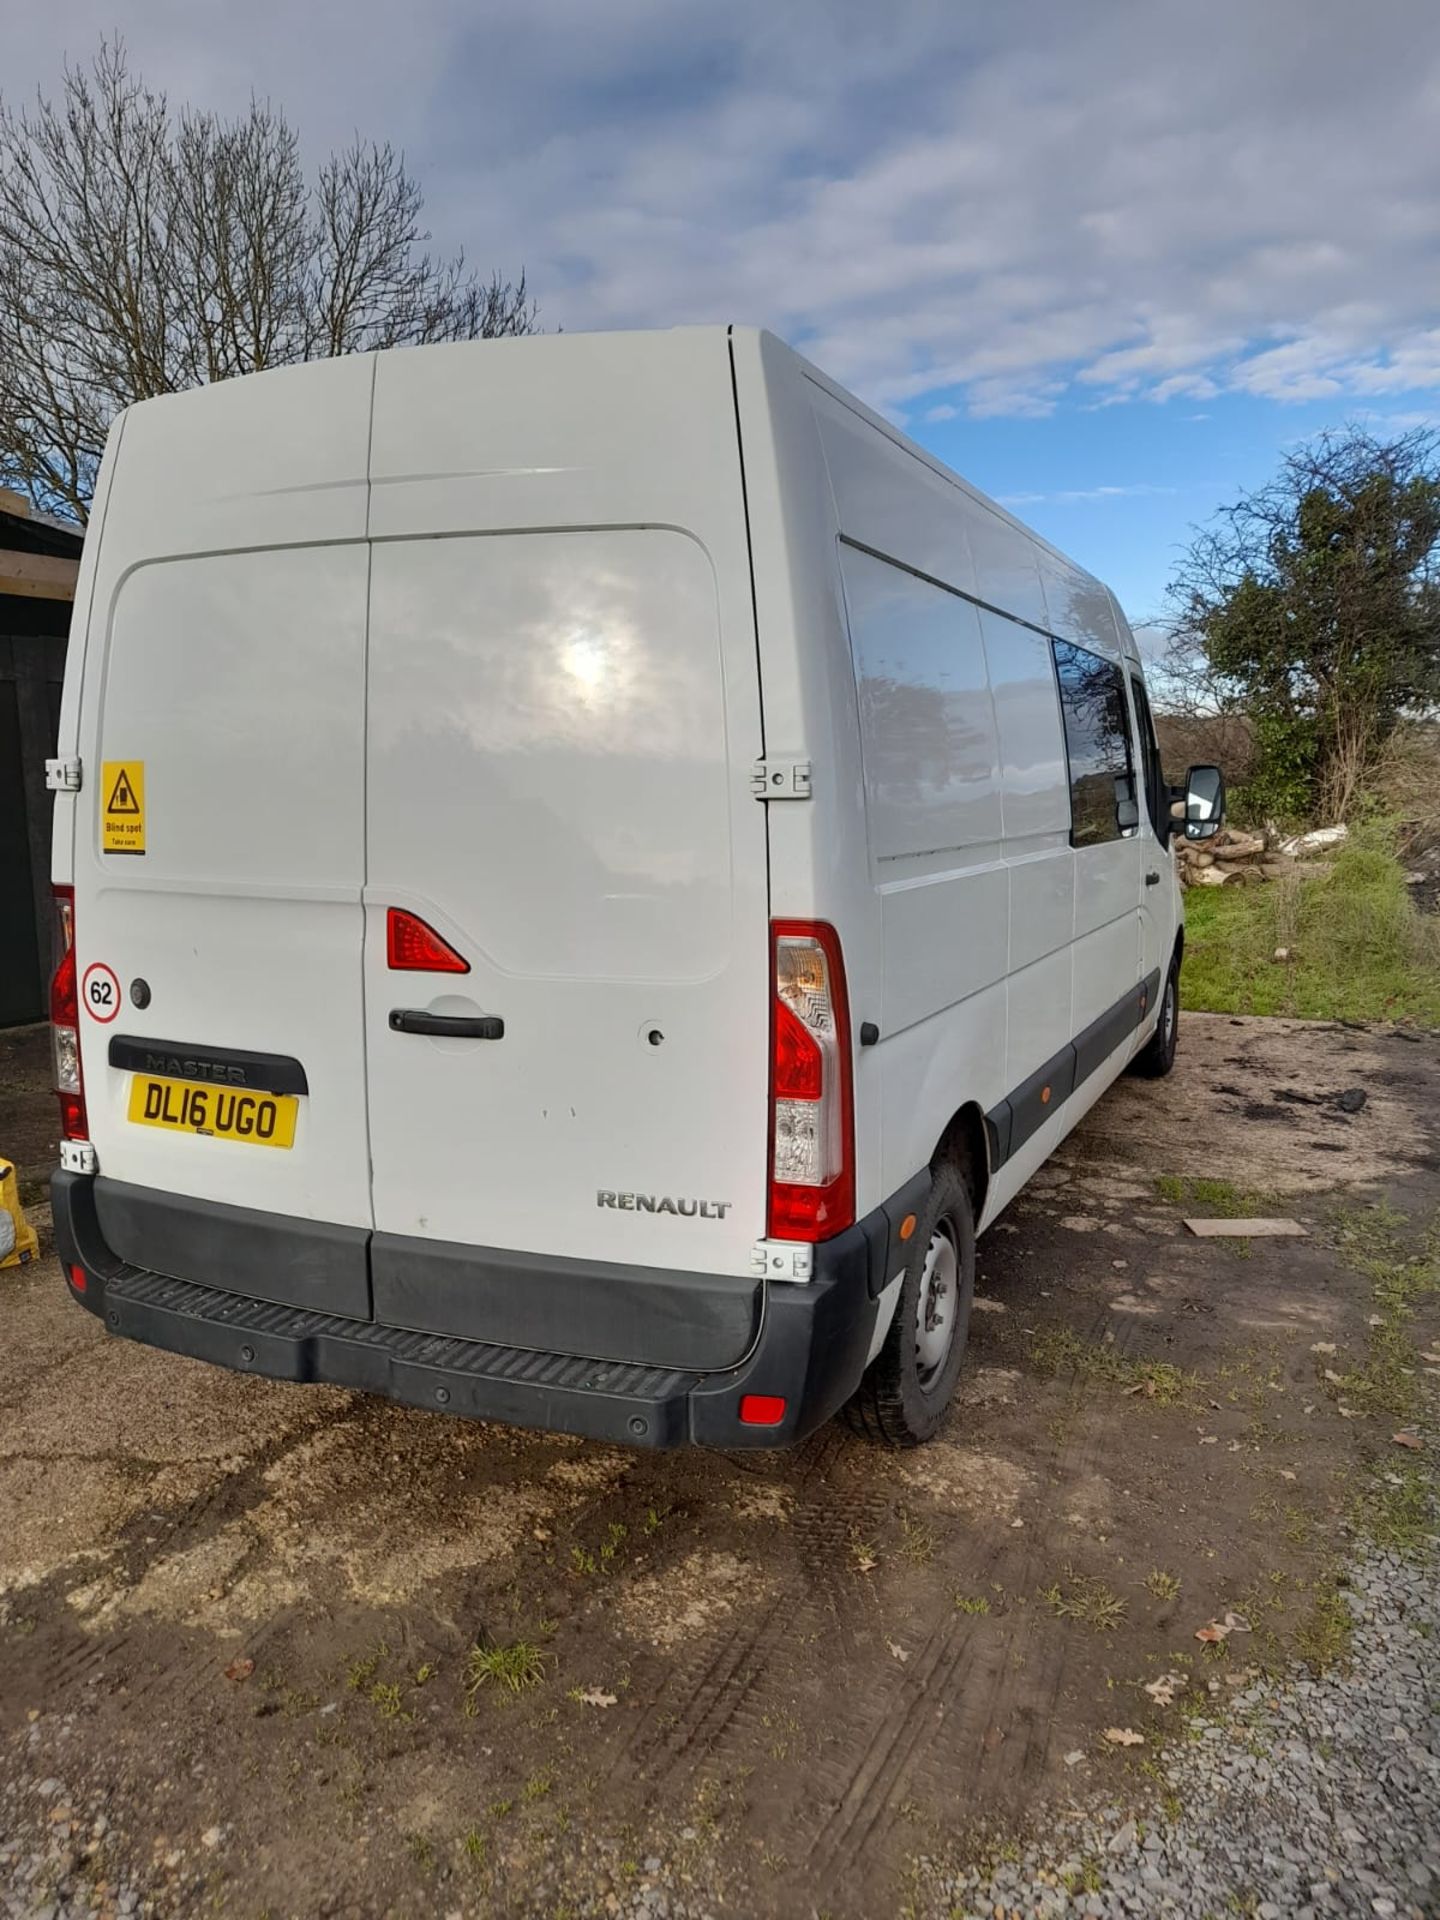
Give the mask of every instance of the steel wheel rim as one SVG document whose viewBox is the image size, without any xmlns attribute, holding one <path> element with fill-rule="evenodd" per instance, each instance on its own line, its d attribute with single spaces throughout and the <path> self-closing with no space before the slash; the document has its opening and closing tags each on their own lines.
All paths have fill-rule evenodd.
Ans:
<svg viewBox="0 0 1440 1920">
<path fill-rule="evenodd" d="M 947 1220 L 939 1222 L 932 1234 L 921 1272 L 917 1304 L 915 1331 L 917 1370 L 921 1386 L 928 1387 L 942 1371 L 953 1344 L 960 1303 L 960 1258 L 954 1234 Z"/>
</svg>

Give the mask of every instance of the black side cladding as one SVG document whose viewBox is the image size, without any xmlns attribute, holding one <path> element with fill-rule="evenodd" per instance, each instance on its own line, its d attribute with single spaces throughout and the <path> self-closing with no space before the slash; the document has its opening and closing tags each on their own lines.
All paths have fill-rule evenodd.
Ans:
<svg viewBox="0 0 1440 1920">
<path fill-rule="evenodd" d="M 1155 969 L 1041 1066 L 984 1117 L 993 1172 L 1022 1147 L 1087 1078 L 1091 1076 L 1142 1023 L 1160 991 L 1161 973 Z"/>
</svg>

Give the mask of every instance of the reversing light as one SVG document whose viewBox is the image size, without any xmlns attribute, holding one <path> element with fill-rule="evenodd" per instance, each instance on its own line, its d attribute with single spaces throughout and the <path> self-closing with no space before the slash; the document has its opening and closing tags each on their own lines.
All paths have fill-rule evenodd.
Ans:
<svg viewBox="0 0 1440 1920">
<path fill-rule="evenodd" d="M 392 970 L 467 974 L 470 970 L 469 963 L 418 915 L 392 906 L 387 913 L 387 965 Z"/>
<path fill-rule="evenodd" d="M 62 1140 L 88 1140 L 88 1127 L 79 1044 L 78 991 L 73 887 L 57 885 L 53 889 L 55 913 L 55 940 L 58 957 L 50 988 L 54 1082 L 60 1106 Z"/>
<path fill-rule="evenodd" d="M 853 1099 L 848 1003 L 839 940 L 832 926 L 816 922 L 780 921 L 772 926 L 771 1156 L 768 1231 L 771 1238 L 818 1242 L 845 1230 L 854 1220 Z"/>
</svg>

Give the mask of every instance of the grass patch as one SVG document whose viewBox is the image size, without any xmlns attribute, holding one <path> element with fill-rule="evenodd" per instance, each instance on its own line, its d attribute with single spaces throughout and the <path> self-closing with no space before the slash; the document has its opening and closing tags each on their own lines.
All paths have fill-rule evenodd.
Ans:
<svg viewBox="0 0 1440 1920">
<path fill-rule="evenodd" d="M 905 1512 L 901 1517 L 902 1538 L 900 1548 L 902 1555 L 914 1565 L 928 1564 L 934 1558 L 936 1543 L 933 1528 L 923 1521 Z"/>
<path fill-rule="evenodd" d="M 1086 1381 L 1104 1381 L 1120 1384 L 1152 1404 L 1170 1406 L 1182 1403 L 1192 1386 L 1191 1376 L 1171 1363 L 1131 1359 L 1117 1351 L 1113 1346 L 1084 1340 L 1067 1327 L 1042 1332 L 1032 1342 L 1030 1352 L 1035 1369 L 1052 1378 L 1067 1371 Z"/>
<path fill-rule="evenodd" d="M 956 1610 L 963 1614 L 975 1616 L 985 1616 L 991 1612 L 989 1600 L 983 1595 L 970 1595 L 957 1591 L 953 1597 L 953 1603 Z"/>
<path fill-rule="evenodd" d="M 494 1686 L 502 1691 L 517 1694 L 539 1683 L 545 1678 L 546 1656 L 534 1643 L 520 1641 L 507 1646 L 473 1647 L 467 1655 L 464 1672 L 464 1687 L 467 1698 L 473 1700 L 484 1686 Z"/>
<path fill-rule="evenodd" d="M 1167 1570 L 1156 1568 L 1147 1575 L 1144 1583 L 1147 1591 L 1157 1600 L 1163 1603 L 1169 1603 L 1178 1598 L 1182 1584 L 1180 1578 Z"/>
<path fill-rule="evenodd" d="M 1362 824 L 1331 860 L 1329 873 L 1311 878 L 1288 876 L 1264 885 L 1190 889 L 1186 897 L 1186 944 L 1182 991 L 1185 1004 L 1196 1010 L 1227 1014 L 1284 1015 L 1316 1019 L 1401 1020 L 1440 1025 L 1440 925 L 1417 910 L 1407 891 L 1404 870 L 1394 852 L 1394 830 L 1381 820 Z M 1277 963 L 1272 956 L 1283 946 L 1293 958 Z"/>
<path fill-rule="evenodd" d="M 1332 1575 L 1321 1581 L 1315 1590 L 1311 1607 L 1294 1635 L 1294 1651 L 1318 1676 L 1349 1657 L 1353 1629 L 1353 1619 L 1336 1577 Z"/>
<path fill-rule="evenodd" d="M 1098 1578 L 1076 1574 L 1067 1566 L 1063 1579 L 1042 1590 L 1039 1597 L 1057 1618 L 1071 1619 L 1086 1625 L 1096 1632 L 1115 1631 L 1124 1620 L 1127 1610 L 1125 1601 Z"/>
<path fill-rule="evenodd" d="M 1208 1217 L 1255 1218 L 1273 1210 L 1277 1203 L 1275 1196 L 1240 1188 L 1225 1179 L 1171 1175 L 1161 1175 L 1156 1180 L 1157 1195 L 1165 1202 Z"/>
<path fill-rule="evenodd" d="M 1431 1538 L 1437 1531 L 1427 1473 L 1418 1461 L 1398 1461 L 1396 1466 L 1357 1497 L 1351 1513 L 1354 1526 L 1382 1549 L 1398 1552 L 1410 1558 L 1420 1558 L 1428 1549 Z"/>
<path fill-rule="evenodd" d="M 1348 1263 L 1370 1281 L 1377 1321 L 1369 1330 L 1364 1361 L 1332 1385 L 1334 1393 L 1361 1409 L 1406 1421 L 1420 1409 L 1421 1392 L 1417 1350 L 1408 1330 L 1418 1304 L 1440 1289 L 1440 1237 L 1432 1230 L 1417 1249 L 1407 1247 L 1403 1237 L 1405 1217 L 1383 1204 L 1371 1207 L 1338 1209 L 1332 1217 L 1338 1250 Z"/>
</svg>

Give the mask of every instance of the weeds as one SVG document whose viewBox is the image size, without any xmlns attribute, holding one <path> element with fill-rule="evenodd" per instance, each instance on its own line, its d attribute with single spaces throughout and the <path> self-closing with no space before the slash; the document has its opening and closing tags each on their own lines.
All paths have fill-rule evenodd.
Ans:
<svg viewBox="0 0 1440 1920">
<path fill-rule="evenodd" d="M 1200 1211 L 1209 1216 L 1229 1218 L 1254 1218 L 1274 1209 L 1276 1202 L 1273 1195 L 1241 1189 L 1228 1180 L 1204 1177 L 1161 1175 L 1155 1181 L 1158 1197 L 1171 1204 Z"/>
<path fill-rule="evenodd" d="M 1356 1528 L 1382 1549 L 1398 1552 L 1408 1557 L 1417 1557 L 1425 1550 L 1436 1527 L 1427 1475 L 1418 1461 L 1401 1461 L 1355 1500 L 1352 1516 Z"/>
<path fill-rule="evenodd" d="M 462 1849 L 467 1858 L 477 1865 L 486 1857 L 488 1843 L 485 1836 L 478 1827 L 472 1826 L 462 1838 Z"/>
<path fill-rule="evenodd" d="M 1157 1568 L 1147 1575 L 1144 1584 L 1148 1592 L 1158 1601 L 1169 1604 L 1178 1598 L 1182 1584 L 1180 1578 L 1169 1571 Z"/>
<path fill-rule="evenodd" d="M 1348 1658 L 1353 1630 L 1353 1619 L 1336 1576 L 1332 1574 L 1320 1582 L 1315 1591 L 1310 1610 L 1295 1634 L 1294 1651 L 1318 1676 Z"/>
<path fill-rule="evenodd" d="M 502 1691 L 517 1694 L 545 1679 L 546 1654 L 532 1642 L 520 1641 L 507 1646 L 472 1647 L 466 1658 L 463 1687 L 468 1700 L 473 1700 L 483 1687 L 493 1685 Z"/>
<path fill-rule="evenodd" d="M 927 1564 L 933 1559 L 936 1545 L 934 1531 L 928 1524 L 908 1514 L 901 1514 L 902 1537 L 900 1551 L 907 1560 L 916 1565 Z"/>
<path fill-rule="evenodd" d="M 1086 1341 L 1063 1326 L 1038 1335 L 1031 1344 L 1031 1358 L 1038 1371 L 1050 1377 L 1070 1371 L 1083 1380 L 1119 1383 L 1154 1404 L 1171 1407 L 1184 1401 L 1193 1383 L 1191 1376 L 1170 1363 L 1132 1359 L 1108 1345 Z"/>
<path fill-rule="evenodd" d="M 956 1610 L 963 1614 L 977 1616 L 987 1615 L 992 1611 L 988 1599 L 980 1595 L 970 1595 L 957 1591 L 953 1596 L 953 1603 Z"/>
<path fill-rule="evenodd" d="M 351 1690 L 363 1692 L 368 1691 L 383 1661 L 389 1654 L 388 1643 L 382 1642 L 368 1654 L 351 1659 L 347 1667 L 347 1685 Z"/>
<path fill-rule="evenodd" d="M 1058 1618 L 1072 1619 L 1089 1626 L 1095 1632 L 1115 1631 L 1126 1617 L 1126 1602 L 1114 1593 L 1104 1582 L 1095 1577 L 1076 1574 L 1067 1566 L 1063 1579 L 1042 1590 L 1039 1597 Z"/>
</svg>

